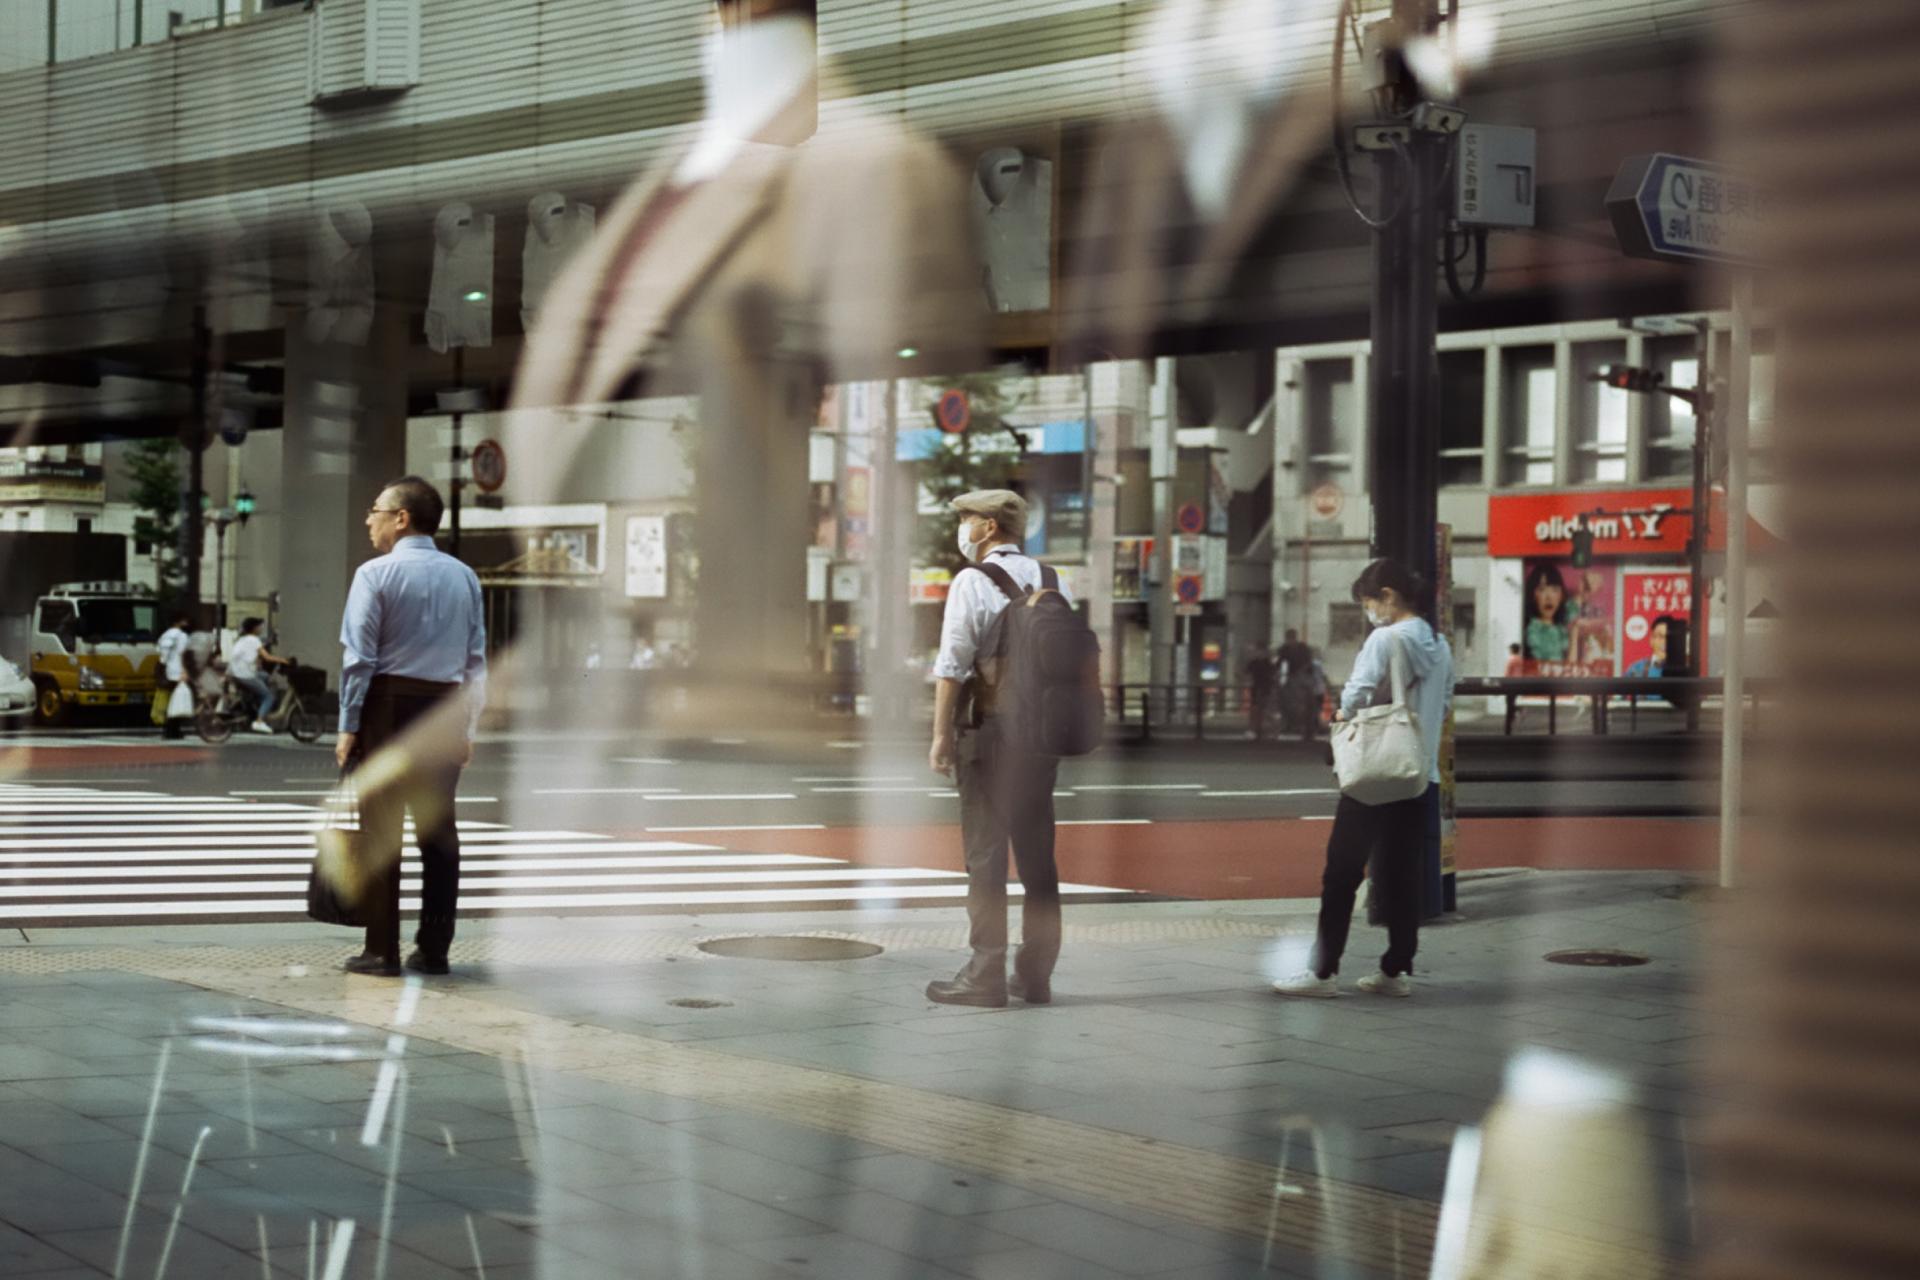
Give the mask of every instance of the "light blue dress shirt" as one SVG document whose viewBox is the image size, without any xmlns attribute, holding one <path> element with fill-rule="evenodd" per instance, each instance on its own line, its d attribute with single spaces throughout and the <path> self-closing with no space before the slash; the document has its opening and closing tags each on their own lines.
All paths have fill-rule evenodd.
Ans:
<svg viewBox="0 0 1920 1280">
<path fill-rule="evenodd" d="M 390 552 L 360 565 L 349 593 L 341 631 L 343 650 L 339 732 L 358 732 L 369 684 L 374 675 L 393 675 L 434 683 L 463 683 L 469 704 L 468 737 L 472 737 L 485 701 L 486 655 L 483 598 L 478 578 L 467 564 L 437 549 L 431 537 L 417 533 L 400 539 Z"/>
</svg>

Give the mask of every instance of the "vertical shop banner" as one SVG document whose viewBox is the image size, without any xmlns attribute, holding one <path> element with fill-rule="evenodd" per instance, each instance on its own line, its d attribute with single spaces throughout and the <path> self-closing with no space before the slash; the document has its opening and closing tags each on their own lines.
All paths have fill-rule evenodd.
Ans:
<svg viewBox="0 0 1920 1280">
<path fill-rule="evenodd" d="M 646 599 L 662 599 L 668 595 L 667 519 L 663 516 L 633 516 L 626 521 L 625 594 L 628 598 Z"/>
<path fill-rule="evenodd" d="M 872 530 L 872 471 L 869 467 L 848 465 L 844 471 L 844 485 L 841 508 L 844 555 L 850 560 L 863 561 L 868 557 Z"/>
<path fill-rule="evenodd" d="M 1223 465 L 1223 454 L 1210 453 L 1207 461 L 1208 497 L 1206 532 L 1211 535 L 1224 537 L 1229 534 L 1232 490 Z"/>
<path fill-rule="evenodd" d="M 1691 580 L 1686 570 L 1650 572 L 1629 572 L 1622 576 L 1624 604 L 1620 656 L 1625 676 L 1661 676 L 1669 662 L 1669 638 L 1674 623 L 1684 627 L 1691 615 Z M 1702 655 L 1706 651 L 1702 637 Z"/>
<path fill-rule="evenodd" d="M 1619 642 L 1616 606 L 1617 570 L 1612 564 L 1594 564 L 1580 569 L 1564 558 L 1534 558 L 1523 561 L 1524 576 L 1519 640 L 1522 646 L 1523 674 L 1568 677 L 1602 677 L 1616 674 Z"/>
</svg>

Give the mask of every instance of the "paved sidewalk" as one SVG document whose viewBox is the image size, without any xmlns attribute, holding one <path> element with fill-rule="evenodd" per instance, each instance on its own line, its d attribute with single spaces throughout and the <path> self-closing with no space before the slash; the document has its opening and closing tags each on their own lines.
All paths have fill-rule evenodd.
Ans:
<svg viewBox="0 0 1920 1280">
<path fill-rule="evenodd" d="M 1692 981 L 1703 908 L 1671 873 L 1516 873 L 1467 879 L 1461 920 L 1425 932 L 1416 998 L 1283 1001 L 1266 984 L 1303 963 L 1314 904 L 1302 901 L 1112 904 L 1073 909 L 1052 1007 L 969 1010 L 929 1006 L 919 989 L 958 965 L 965 930 L 958 910 L 690 918 L 503 920 L 463 925 L 454 978 L 407 983 L 338 975 L 349 935 L 310 925 L 41 931 L 0 946 L 0 1275 L 230 1276 L 745 1277 L 1427 1276 L 1458 1127 L 1482 1122 L 1517 1047 L 1548 1047 L 1631 1075 L 1648 1148 L 1631 1180 L 1666 1208 L 1664 1219 L 1624 1230 L 1607 1206 L 1621 1171 L 1593 1172 L 1575 1149 L 1549 1166 L 1587 1194 L 1549 1230 L 1602 1275 L 1660 1275 L 1687 1247 L 1693 1073 L 1710 1029 Z M 715 958 L 696 949 L 710 937 L 772 933 L 854 936 L 885 948 L 869 958 L 816 963 Z M 1635 968 L 1568 968 L 1542 960 L 1549 950 L 1627 948 L 1651 960 Z M 1358 926 L 1348 977 L 1365 973 L 1380 936 Z M 1490 1136 L 1480 1185 L 1501 1174 Z"/>
</svg>

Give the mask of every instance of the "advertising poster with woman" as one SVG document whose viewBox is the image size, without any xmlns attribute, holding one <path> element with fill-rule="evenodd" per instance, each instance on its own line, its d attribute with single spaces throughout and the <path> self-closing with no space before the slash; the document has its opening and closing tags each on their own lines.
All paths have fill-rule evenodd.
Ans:
<svg viewBox="0 0 1920 1280">
<path fill-rule="evenodd" d="M 1684 631 L 1691 614 L 1691 580 L 1686 570 L 1653 572 L 1632 572 L 1624 575 L 1625 617 L 1622 640 L 1622 655 L 1626 676 L 1657 677 L 1675 672 L 1684 660 Z"/>
<path fill-rule="evenodd" d="M 1520 637 L 1523 674 L 1571 677 L 1612 676 L 1617 670 L 1616 569 L 1611 565 L 1591 565 L 1579 569 L 1563 558 L 1539 558 L 1524 560 L 1523 617 Z"/>
</svg>

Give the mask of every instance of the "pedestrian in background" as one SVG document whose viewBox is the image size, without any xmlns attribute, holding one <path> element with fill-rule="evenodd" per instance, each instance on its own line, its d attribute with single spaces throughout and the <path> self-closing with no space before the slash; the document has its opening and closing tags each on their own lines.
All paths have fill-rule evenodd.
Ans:
<svg viewBox="0 0 1920 1280">
<path fill-rule="evenodd" d="M 183 737 L 186 719 L 191 717 L 191 693 L 179 700 L 186 706 L 183 713 L 175 705 L 175 695 L 186 680 L 184 656 L 189 643 L 192 621 L 186 612 L 175 614 L 172 624 L 161 634 L 156 643 L 160 679 L 156 683 L 154 721 L 162 727 L 164 737 L 176 739 Z"/>
<path fill-rule="evenodd" d="M 1277 687 L 1277 664 L 1264 648 L 1256 648 L 1245 669 L 1249 687 L 1249 703 L 1250 735 L 1255 741 L 1265 740 L 1267 718 L 1273 706 Z"/>
<path fill-rule="evenodd" d="M 460 849 L 454 798 L 461 770 L 472 761 L 472 740 L 484 702 L 486 667 L 482 589 L 471 567 L 438 549 L 433 540 L 445 507 L 431 483 L 409 475 L 384 488 L 365 519 L 377 557 L 357 569 L 341 624 L 343 653 L 337 762 L 361 774 L 360 819 L 370 879 L 365 949 L 343 965 L 351 973 L 398 976 L 403 814 L 412 812 L 422 864 L 422 905 L 415 947 L 405 967 L 427 974 L 446 974 L 457 906 Z"/>
<path fill-rule="evenodd" d="M 243 621 L 240 635 L 230 651 L 227 662 L 228 676 L 255 700 L 255 717 L 250 728 L 257 733 L 270 734 L 274 731 L 266 721 L 276 704 L 276 692 L 263 674 L 262 665 L 287 666 L 292 663 L 270 653 L 260 632 L 264 625 L 264 619 L 250 616 Z"/>
<path fill-rule="evenodd" d="M 1067 596 L 1054 571 L 1019 550 L 1027 519 L 1026 502 L 1010 490 L 981 490 L 959 496 L 951 504 L 960 515 L 958 546 L 969 564 L 955 575 L 946 601 L 939 652 L 933 668 L 936 684 L 934 730 L 928 763 L 936 774 L 957 774 L 968 891 L 971 958 L 952 980 L 930 982 L 925 995 L 939 1003 L 993 1007 L 1006 1006 L 1010 993 L 1033 1005 L 1050 1002 L 1050 980 L 1062 939 L 1053 796 L 1059 761 L 1021 752 L 1008 740 L 1012 732 L 986 703 L 991 684 L 979 667 L 994 660 L 982 650 L 990 627 L 1016 594 L 1052 590 Z M 1022 940 L 1009 983 L 1007 897 L 1009 843 L 1023 889 Z"/>
<path fill-rule="evenodd" d="M 1449 645 L 1425 616 L 1432 606 L 1428 585 L 1398 561 L 1383 558 L 1367 565 L 1351 591 L 1373 626 L 1341 696 L 1338 718 L 1346 719 L 1363 708 L 1392 701 L 1395 652 L 1404 664 L 1407 700 L 1416 718 L 1428 774 L 1427 790 L 1413 798 L 1372 805 L 1341 795 L 1329 839 L 1316 937 L 1309 969 L 1272 985 L 1279 995 L 1322 998 L 1339 995 L 1336 977 L 1347 941 L 1356 894 L 1371 859 L 1376 869 L 1374 890 L 1388 927 L 1388 947 L 1377 970 L 1355 984 L 1365 993 L 1395 996 L 1409 996 L 1421 909 L 1421 869 L 1430 815 L 1438 797 L 1440 736 L 1452 695 L 1453 661 Z"/>
<path fill-rule="evenodd" d="M 1312 650 L 1300 637 L 1297 630 L 1290 628 L 1284 632 L 1283 641 L 1276 653 L 1276 672 L 1280 685 L 1281 728 L 1283 733 L 1301 731 L 1301 722 L 1305 712 L 1302 705 L 1305 685 L 1310 678 L 1313 662 Z"/>
</svg>

